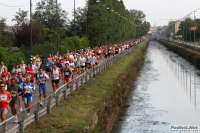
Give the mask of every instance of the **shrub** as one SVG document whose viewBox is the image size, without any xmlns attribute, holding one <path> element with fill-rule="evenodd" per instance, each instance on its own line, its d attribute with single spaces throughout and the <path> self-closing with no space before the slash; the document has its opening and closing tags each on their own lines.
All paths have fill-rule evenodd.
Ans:
<svg viewBox="0 0 200 133">
<path fill-rule="evenodd" d="M 6 66 L 7 66 L 10 71 L 12 69 L 12 65 L 13 66 L 20 63 L 21 60 L 25 60 L 26 59 L 24 54 L 22 52 L 18 52 L 12 51 L 11 52 L 7 50 L 4 48 L 0 47 L 0 61 L 3 61 L 5 65 Z"/>
<path fill-rule="evenodd" d="M 67 46 L 65 47 L 70 50 L 75 50 L 87 47 L 89 46 L 89 40 L 85 37 L 79 38 L 81 37 L 76 36 L 74 37 L 66 37 L 66 38 L 62 40 L 61 45 Z"/>
</svg>

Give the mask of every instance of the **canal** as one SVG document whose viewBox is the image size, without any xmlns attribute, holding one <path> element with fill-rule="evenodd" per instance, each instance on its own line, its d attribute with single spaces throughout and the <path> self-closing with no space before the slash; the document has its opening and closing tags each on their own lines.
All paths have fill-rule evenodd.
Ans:
<svg viewBox="0 0 200 133">
<path fill-rule="evenodd" d="M 145 57 L 145 62 L 136 81 L 134 82 L 133 89 L 127 102 L 126 107 L 121 115 L 118 123 L 114 129 L 113 128 L 113 133 L 166 133 L 170 132 L 170 125 L 200 125 L 200 71 L 197 69 L 190 63 L 176 54 L 169 51 L 162 45 L 155 41 L 151 41 L 147 50 Z"/>
</svg>

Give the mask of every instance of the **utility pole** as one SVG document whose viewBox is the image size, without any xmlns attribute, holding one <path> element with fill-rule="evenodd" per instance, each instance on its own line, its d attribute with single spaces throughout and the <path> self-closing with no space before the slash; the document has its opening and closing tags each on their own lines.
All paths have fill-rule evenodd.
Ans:
<svg viewBox="0 0 200 133">
<path fill-rule="evenodd" d="M 30 56 L 32 56 L 32 0 L 30 0 Z"/>
<path fill-rule="evenodd" d="M 187 33 L 188 29 L 187 26 L 187 21 L 186 23 L 186 45 L 187 43 L 187 38 L 188 40 Z M 185 19 L 187 20 L 187 18 Z"/>
<path fill-rule="evenodd" d="M 194 48 L 195 46 L 195 33 L 196 27 L 194 30 Z M 195 16 L 195 12 L 197 11 L 194 11 L 194 28 L 195 26 L 195 19 L 196 21 Z"/>
<path fill-rule="evenodd" d="M 56 1 L 56 25 L 57 39 L 57 52 L 59 52 L 59 48 L 58 35 L 58 7 L 57 0 Z"/>
<path fill-rule="evenodd" d="M 76 23 L 75 18 L 75 0 L 74 1 L 74 36 L 76 36 L 76 26 L 75 21 Z"/>
<path fill-rule="evenodd" d="M 184 20 L 183 22 L 183 43 L 184 41 Z"/>
<path fill-rule="evenodd" d="M 76 26 L 75 22 L 76 24 L 75 17 L 75 0 L 74 1 L 74 40 L 73 49 L 75 52 L 75 43 L 76 31 Z"/>
<path fill-rule="evenodd" d="M 87 24 L 88 26 L 87 22 L 88 16 L 88 12 L 89 8 L 87 6 L 87 0 L 85 0 L 86 12 L 87 10 L 86 15 L 86 30 L 85 28 L 86 31 L 86 38 L 88 33 L 87 32 L 88 32 L 87 29 Z"/>
</svg>

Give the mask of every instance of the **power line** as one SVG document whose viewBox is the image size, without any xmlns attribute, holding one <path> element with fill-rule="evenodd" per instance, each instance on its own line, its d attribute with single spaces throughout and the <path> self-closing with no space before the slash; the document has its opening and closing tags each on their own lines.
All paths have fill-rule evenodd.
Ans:
<svg viewBox="0 0 200 133">
<path fill-rule="evenodd" d="M 28 5 L 30 3 L 24 4 L 26 5 L 16 6 L 12 6 L 1 3 L 0 4 L 1 5 L 9 7 L 22 7 Z"/>
</svg>

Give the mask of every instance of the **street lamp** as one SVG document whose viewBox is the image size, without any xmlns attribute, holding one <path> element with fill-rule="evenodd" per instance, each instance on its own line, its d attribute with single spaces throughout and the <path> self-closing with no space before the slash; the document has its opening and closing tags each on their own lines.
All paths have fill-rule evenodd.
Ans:
<svg viewBox="0 0 200 133">
<path fill-rule="evenodd" d="M 56 26 L 57 38 L 57 42 L 56 40 L 57 44 L 57 52 L 59 52 L 59 48 L 58 39 L 58 7 L 57 0 L 56 1 Z"/>
<path fill-rule="evenodd" d="M 75 18 L 75 0 L 74 1 L 74 36 L 76 36 L 76 26 L 75 21 L 76 23 Z"/>
<path fill-rule="evenodd" d="M 88 10 L 86 10 L 87 11 L 86 16 L 86 30 L 85 28 L 86 32 L 86 38 L 88 33 L 87 32 L 87 26 L 88 24 L 87 23 L 88 19 L 87 21 L 88 17 L 88 11 L 90 9 L 88 8 L 87 8 L 87 0 L 85 0 L 85 4 L 86 8 L 87 9 L 88 9 Z"/>
<path fill-rule="evenodd" d="M 194 12 L 194 28 L 196 24 L 195 20 L 196 22 L 195 12 L 200 9 L 199 7 L 198 9 L 196 9 L 192 12 Z M 194 48 L 195 46 L 195 33 L 196 27 L 194 30 Z"/>
<path fill-rule="evenodd" d="M 32 55 L 32 0 L 30 0 L 30 58 Z"/>
</svg>

